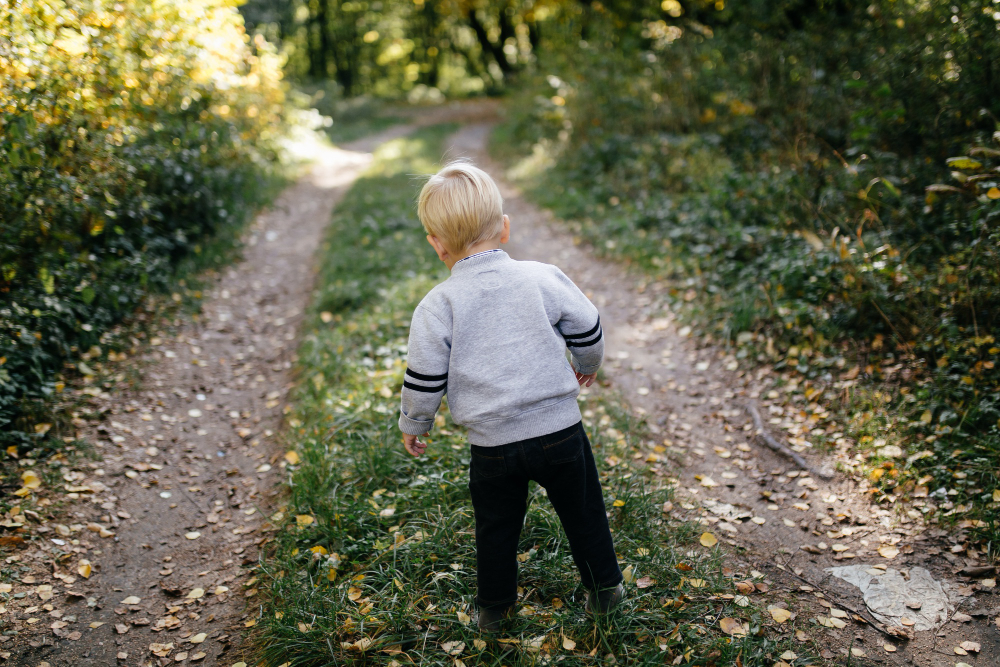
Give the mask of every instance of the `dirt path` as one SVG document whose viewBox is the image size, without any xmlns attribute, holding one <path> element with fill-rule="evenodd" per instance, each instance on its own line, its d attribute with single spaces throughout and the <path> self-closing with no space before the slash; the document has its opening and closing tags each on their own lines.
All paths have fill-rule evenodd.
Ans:
<svg viewBox="0 0 1000 667">
<path fill-rule="evenodd" d="M 268 538 L 267 516 L 274 511 L 284 463 L 280 434 L 300 324 L 313 286 L 315 253 L 334 206 L 371 161 L 371 150 L 429 123 L 475 120 L 495 114 L 493 102 L 479 102 L 410 110 L 407 123 L 338 148 L 312 144 L 302 147 L 315 161 L 314 167 L 253 222 L 246 235 L 242 262 L 220 272 L 203 301 L 201 314 L 157 334 L 141 357 L 126 362 L 139 372 L 138 391 L 95 391 L 89 410 L 99 418 L 78 422 L 79 437 L 93 443 L 102 460 L 62 472 L 69 502 L 55 521 L 38 529 L 43 538 L 5 561 L 19 573 L 0 608 L 0 661 L 33 667 L 194 664 L 229 666 L 242 660 L 241 637 L 258 612 L 255 587 L 243 567 L 257 563 L 257 550 Z"/>
<path fill-rule="evenodd" d="M 73 478 L 72 484 L 91 488 L 35 552 L 24 553 L 19 559 L 29 571 L 12 593 L 27 592 L 15 614 L 24 623 L 10 662 L 17 665 L 88 666 L 164 664 L 187 661 L 228 666 L 239 661 L 241 631 L 255 613 L 253 584 L 243 576 L 243 566 L 256 562 L 258 545 L 267 538 L 265 514 L 272 510 L 283 463 L 278 438 L 300 324 L 313 281 L 313 257 L 333 207 L 371 160 L 370 151 L 381 142 L 412 130 L 412 126 L 400 126 L 342 149 L 316 147 L 316 166 L 253 223 L 246 236 L 243 262 L 224 270 L 206 296 L 201 314 L 152 339 L 146 356 L 133 362 L 141 367 L 141 391 L 98 396 L 96 410 L 105 410 L 105 419 L 82 426 L 81 436 L 96 444 L 104 459 Z M 39 561 L 55 569 L 60 581 L 34 571 Z M 93 565 L 89 580 L 79 576 L 78 567 L 85 559 Z M 38 600 L 38 585 L 53 584 L 50 598 Z"/>
<path fill-rule="evenodd" d="M 502 182 L 506 211 L 512 218 L 512 240 L 506 250 L 515 258 L 556 263 L 585 291 L 602 311 L 608 358 L 605 368 L 611 384 L 646 419 L 654 435 L 635 455 L 631 465 L 649 467 L 659 478 L 677 480 L 679 506 L 673 509 L 706 524 L 706 529 L 733 547 L 735 573 L 762 572 L 771 587 L 766 604 L 787 603 L 815 649 L 829 659 L 844 659 L 853 647 L 853 664 L 876 663 L 951 667 L 960 661 L 979 666 L 1000 664 L 1000 597 L 983 584 L 954 576 L 957 569 L 984 563 L 943 531 L 926 529 L 913 508 L 904 513 L 872 505 L 857 482 L 838 473 L 831 481 L 798 469 L 788 460 L 759 445 L 745 407 L 750 402 L 757 404 L 768 429 L 783 439 L 790 436 L 815 468 L 826 471 L 847 460 L 847 441 L 824 459 L 805 444 L 815 428 L 838 440 L 839 425 L 818 404 L 807 401 L 795 404 L 763 383 L 768 379 L 737 371 L 736 359 L 727 352 L 690 337 L 690 328 L 677 325 L 668 305 L 666 286 L 627 272 L 621 265 L 597 259 L 590 249 L 575 244 L 571 234 L 548 214 L 524 200 L 516 189 Z M 912 641 L 878 630 L 869 623 L 852 622 L 850 614 L 856 611 L 871 622 L 858 588 L 830 575 L 828 568 L 862 564 L 878 578 L 899 570 L 910 587 L 903 612 L 911 620 L 934 616 L 932 596 L 915 588 L 923 567 L 950 591 L 939 628 L 915 633 L 909 625 L 892 631 L 914 635 Z M 496 176 L 504 172 L 484 152 L 490 124 L 468 125 L 452 139 L 451 157 L 469 156 Z M 963 640 L 980 644 L 979 652 L 960 648 Z"/>
</svg>

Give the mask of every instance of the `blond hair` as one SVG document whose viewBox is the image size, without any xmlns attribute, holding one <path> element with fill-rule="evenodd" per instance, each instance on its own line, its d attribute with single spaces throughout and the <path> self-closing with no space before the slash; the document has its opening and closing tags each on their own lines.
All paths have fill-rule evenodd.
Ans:
<svg viewBox="0 0 1000 667">
<path fill-rule="evenodd" d="M 448 164 L 426 182 L 420 193 L 418 201 L 418 216 L 427 233 L 440 239 L 450 251 L 462 252 L 475 245 L 496 236 L 503 228 L 503 200 L 497 185 L 487 173 L 466 161 L 456 161 Z"/>
</svg>

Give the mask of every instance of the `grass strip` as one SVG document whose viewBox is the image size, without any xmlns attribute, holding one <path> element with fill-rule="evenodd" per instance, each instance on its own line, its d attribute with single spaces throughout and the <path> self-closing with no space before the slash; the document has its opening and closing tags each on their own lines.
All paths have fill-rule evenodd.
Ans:
<svg viewBox="0 0 1000 667">
<path fill-rule="evenodd" d="M 597 459 L 628 593 L 620 612 L 595 621 L 583 612 L 584 596 L 562 528 L 542 489 L 534 486 L 520 546 L 520 611 L 507 634 L 485 637 L 476 630 L 471 604 L 475 591 L 474 521 L 468 490 L 469 447 L 445 411 L 439 418 L 426 456 L 418 461 L 404 454 L 396 422 L 410 314 L 421 297 L 448 273 L 424 243 L 413 205 L 420 183 L 412 175 L 433 173 L 453 126 L 434 126 L 381 146 L 371 169 L 357 182 L 336 211 L 322 253 L 320 282 L 301 353 L 286 465 L 288 504 L 270 518 L 273 535 L 254 582 L 265 599 L 253 630 L 261 664 L 295 666 L 355 663 L 398 665 L 525 665 L 551 659 L 574 665 L 626 660 L 631 664 L 740 665 L 773 664 L 785 641 L 764 630 L 764 614 L 733 588 L 734 573 L 720 565 L 721 551 L 698 544 L 701 528 L 669 518 L 670 486 L 648 468 L 656 458 L 637 453 L 639 446 L 654 448 L 643 428 L 618 402 L 584 394 L 582 407 Z M 719 630 L 722 625 L 747 634 L 730 636 Z"/>
</svg>

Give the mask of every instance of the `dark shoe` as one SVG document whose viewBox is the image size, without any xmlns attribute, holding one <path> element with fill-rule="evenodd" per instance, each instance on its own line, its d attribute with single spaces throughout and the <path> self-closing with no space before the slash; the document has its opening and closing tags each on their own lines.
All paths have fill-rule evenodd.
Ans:
<svg viewBox="0 0 1000 667">
<path fill-rule="evenodd" d="M 494 610 L 486 608 L 480 608 L 478 614 L 478 626 L 481 631 L 489 633 L 495 633 L 500 631 L 502 622 L 507 619 L 513 616 L 515 607 L 513 605 L 499 610 Z"/>
<path fill-rule="evenodd" d="M 588 613 L 607 614 L 619 605 L 624 596 L 624 590 L 623 585 L 619 584 L 613 588 L 604 589 L 596 592 L 592 592 L 588 598 L 585 609 Z"/>
</svg>

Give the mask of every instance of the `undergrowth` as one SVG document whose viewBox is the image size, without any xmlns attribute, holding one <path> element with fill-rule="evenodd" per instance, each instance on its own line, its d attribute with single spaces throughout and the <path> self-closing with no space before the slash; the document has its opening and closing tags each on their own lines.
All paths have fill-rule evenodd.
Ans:
<svg viewBox="0 0 1000 667">
<path fill-rule="evenodd" d="M 912 36 L 883 36 L 839 60 L 844 41 L 874 27 L 857 23 L 833 27 L 808 24 L 784 38 L 736 24 L 701 33 L 696 24 L 677 21 L 664 39 L 623 43 L 619 53 L 581 45 L 545 62 L 510 103 L 508 117 L 493 139 L 494 151 L 511 166 L 509 175 L 601 253 L 616 257 L 669 284 L 674 309 L 737 351 L 744 363 L 769 365 L 802 388 L 808 399 L 839 403 L 851 424 L 857 463 L 879 501 L 915 500 L 942 520 L 958 522 L 996 554 L 1000 548 L 1000 349 L 995 333 L 1000 321 L 1000 137 L 992 109 L 959 109 L 951 96 L 989 77 L 981 72 L 958 83 L 939 77 L 928 63 L 922 71 L 923 98 L 892 88 L 892 95 L 924 112 L 937 104 L 947 109 L 949 134 L 921 132 L 930 119 L 915 113 L 903 120 L 879 116 L 870 110 L 883 104 L 902 62 L 885 56 L 886 49 L 913 50 Z M 951 23 L 937 23 L 941 39 L 965 40 Z M 928 20 L 926 6 L 905 21 Z"/>
<path fill-rule="evenodd" d="M 413 204 L 420 183 L 411 175 L 433 173 L 451 126 L 434 126 L 382 146 L 370 171 L 356 183 L 337 209 L 321 257 L 321 277 L 299 362 L 299 375 L 286 460 L 288 505 L 271 517 L 273 535 L 255 581 L 267 601 L 252 624 L 261 664 L 295 666 L 340 664 L 531 665 L 551 659 L 568 664 L 606 664 L 612 659 L 631 664 L 772 665 L 790 628 L 766 628 L 760 608 L 733 596 L 733 572 L 720 566 L 720 551 L 699 545 L 696 527 L 674 520 L 663 511 L 671 492 L 665 481 L 648 470 L 643 427 L 614 400 L 582 395 L 584 418 L 593 442 L 620 560 L 629 585 L 621 611 L 596 621 L 584 614 L 582 589 L 560 524 L 540 488 L 534 487 L 520 545 L 520 607 L 508 632 L 496 637 L 478 633 L 471 604 L 475 593 L 474 523 L 467 485 L 470 450 L 444 408 L 421 460 L 405 455 L 396 425 L 410 314 L 422 295 L 448 274 L 424 242 Z M 720 619 L 738 618 L 747 636 L 727 636 L 719 630 Z"/>
</svg>

